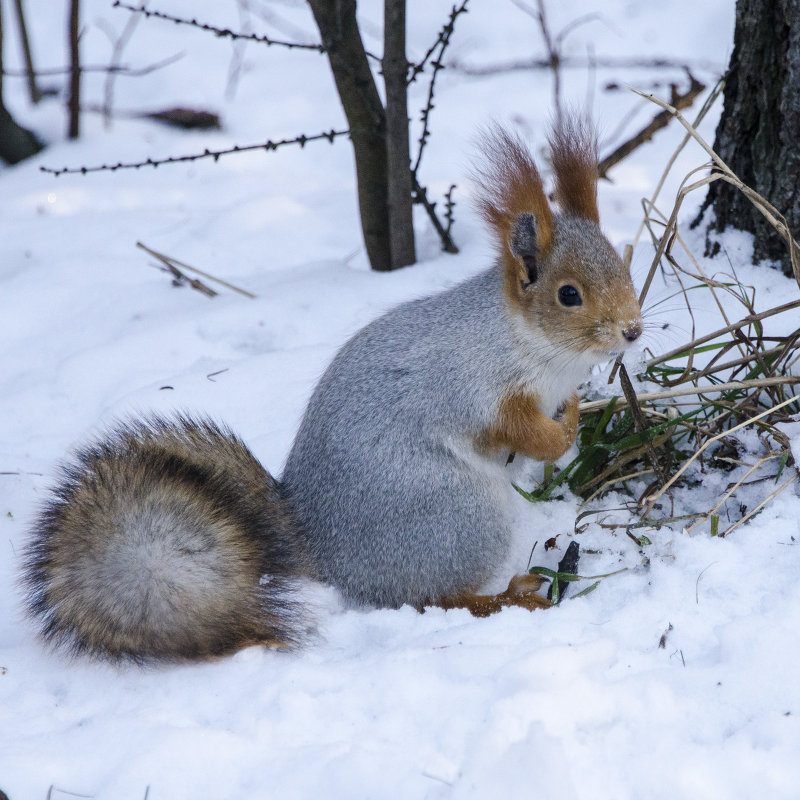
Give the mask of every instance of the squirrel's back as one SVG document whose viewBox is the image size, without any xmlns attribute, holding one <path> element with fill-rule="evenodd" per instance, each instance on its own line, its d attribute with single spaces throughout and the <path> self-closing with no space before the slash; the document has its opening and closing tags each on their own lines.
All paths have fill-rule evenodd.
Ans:
<svg viewBox="0 0 800 800">
<path fill-rule="evenodd" d="M 292 597 L 291 577 L 309 572 L 293 515 L 277 484 L 233 433 L 208 421 L 180 417 L 174 420 L 153 418 L 120 426 L 102 441 L 79 451 L 73 463 L 63 466 L 61 481 L 40 515 L 24 559 L 23 579 L 28 588 L 29 609 L 40 618 L 44 637 L 75 652 L 87 651 L 112 658 L 181 660 L 217 656 L 257 643 L 287 646 L 299 639 L 302 615 Z M 271 575 L 267 586 L 259 583 L 265 573 Z"/>
</svg>

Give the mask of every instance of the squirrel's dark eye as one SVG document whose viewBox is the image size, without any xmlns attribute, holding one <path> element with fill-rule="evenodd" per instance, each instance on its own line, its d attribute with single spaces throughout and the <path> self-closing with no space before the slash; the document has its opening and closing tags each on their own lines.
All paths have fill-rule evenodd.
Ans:
<svg viewBox="0 0 800 800">
<path fill-rule="evenodd" d="M 573 285 L 566 285 L 559 288 L 558 293 L 558 298 L 560 303 L 565 306 L 577 306 L 582 304 L 582 299 L 579 291 Z"/>
</svg>

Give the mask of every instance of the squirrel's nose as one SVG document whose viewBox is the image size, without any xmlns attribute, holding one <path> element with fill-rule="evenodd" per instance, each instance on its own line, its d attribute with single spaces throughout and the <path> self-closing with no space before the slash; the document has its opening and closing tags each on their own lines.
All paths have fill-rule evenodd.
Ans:
<svg viewBox="0 0 800 800">
<path fill-rule="evenodd" d="M 637 322 L 630 324 L 622 329 L 622 336 L 629 342 L 633 342 L 640 337 L 642 330 L 641 322 L 637 321 Z"/>
</svg>

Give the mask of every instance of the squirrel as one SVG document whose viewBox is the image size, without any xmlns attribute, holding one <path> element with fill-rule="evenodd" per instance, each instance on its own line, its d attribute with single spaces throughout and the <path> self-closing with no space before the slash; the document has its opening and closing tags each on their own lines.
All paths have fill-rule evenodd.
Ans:
<svg viewBox="0 0 800 800">
<path fill-rule="evenodd" d="M 463 607 L 481 616 L 511 604 L 533 609 L 551 604 L 535 592 L 542 579 L 519 575 L 501 595 L 477 593 L 509 551 L 513 531 L 509 511 L 513 489 L 506 467 L 512 453 L 552 462 L 564 454 L 577 436 L 579 387 L 594 366 L 625 351 L 642 333 L 642 318 L 629 271 L 598 226 L 596 137 L 587 124 L 575 117 L 555 126 L 549 138 L 558 209 L 551 208 L 531 152 L 517 136 L 496 125 L 483 135 L 482 163 L 476 170 L 479 211 L 495 235 L 499 257 L 489 269 L 444 292 L 400 305 L 364 327 L 342 347 L 314 389 L 279 481 L 272 477 L 231 430 L 204 419 L 155 417 L 121 424 L 102 440 L 79 450 L 38 515 L 22 560 L 27 606 L 49 643 L 113 660 L 176 661 L 217 657 L 257 643 L 286 649 L 302 642 L 308 621 L 295 590 L 299 578 L 329 583 L 353 604 L 382 607 Z"/>
</svg>

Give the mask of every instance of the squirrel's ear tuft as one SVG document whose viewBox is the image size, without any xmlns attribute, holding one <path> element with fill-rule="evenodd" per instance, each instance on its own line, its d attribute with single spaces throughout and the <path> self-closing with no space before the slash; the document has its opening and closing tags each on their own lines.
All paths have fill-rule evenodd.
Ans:
<svg viewBox="0 0 800 800">
<path fill-rule="evenodd" d="M 515 296 L 521 285 L 531 283 L 535 275 L 535 260 L 548 253 L 552 245 L 553 229 L 553 215 L 546 196 L 540 176 L 532 155 L 526 146 L 518 137 L 496 124 L 484 131 L 480 139 L 481 155 L 472 176 L 477 186 L 476 204 L 479 212 L 495 233 L 506 274 L 506 283 Z"/>
<path fill-rule="evenodd" d="M 555 197 L 564 211 L 569 214 L 599 222 L 599 216 L 597 204 L 598 150 L 596 131 L 588 120 L 577 115 L 571 115 L 561 120 L 554 126 L 549 139 L 552 156 L 552 164 L 555 177 Z"/>
<path fill-rule="evenodd" d="M 515 257 L 522 262 L 527 273 L 527 278 L 525 282 L 529 285 L 535 283 L 538 277 L 537 256 L 536 225 L 533 215 L 529 213 L 522 213 L 518 217 L 511 230 L 509 244 L 511 252 Z"/>
</svg>

